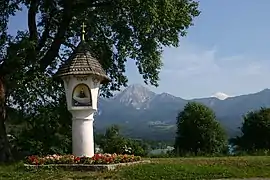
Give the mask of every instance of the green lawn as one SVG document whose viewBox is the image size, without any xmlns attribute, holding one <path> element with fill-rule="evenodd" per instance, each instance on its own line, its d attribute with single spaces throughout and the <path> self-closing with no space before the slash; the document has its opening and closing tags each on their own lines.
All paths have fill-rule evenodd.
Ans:
<svg viewBox="0 0 270 180">
<path fill-rule="evenodd" d="M 23 168 L 22 164 L 10 165 L 0 165 L 0 179 L 8 180 L 12 179 L 21 180 L 36 180 L 34 179 L 43 180 L 47 179 L 56 180 L 65 180 L 80 179 L 84 180 L 89 179 L 136 179 L 140 180 L 151 179 L 155 180 L 160 179 L 167 179 L 165 180 L 174 179 L 211 179 L 228 178 L 261 177 L 270 177 L 270 157 L 233 157 L 211 158 L 173 158 L 151 159 L 152 163 L 151 164 L 135 165 L 131 167 L 123 167 L 117 171 L 100 173 L 92 172 L 85 172 L 57 170 L 36 170 L 28 171 Z"/>
</svg>

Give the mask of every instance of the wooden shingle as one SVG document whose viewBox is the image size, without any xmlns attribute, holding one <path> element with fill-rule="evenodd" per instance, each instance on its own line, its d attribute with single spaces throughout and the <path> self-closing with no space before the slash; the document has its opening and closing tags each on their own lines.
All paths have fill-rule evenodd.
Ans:
<svg viewBox="0 0 270 180">
<path fill-rule="evenodd" d="M 101 79 L 101 83 L 104 83 L 110 81 L 110 80 L 99 61 L 91 55 L 88 46 L 85 42 L 86 41 L 81 41 L 79 45 L 78 45 L 76 49 L 70 57 L 59 69 L 56 75 L 60 77 L 64 76 L 73 75 L 93 75 L 97 76 Z"/>
</svg>

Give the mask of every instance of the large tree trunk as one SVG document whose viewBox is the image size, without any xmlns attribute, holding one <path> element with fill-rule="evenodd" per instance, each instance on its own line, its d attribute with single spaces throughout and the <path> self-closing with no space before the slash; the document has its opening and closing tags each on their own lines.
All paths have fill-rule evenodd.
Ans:
<svg viewBox="0 0 270 180">
<path fill-rule="evenodd" d="M 8 139 L 5 125 L 6 115 L 6 100 L 5 93 L 4 78 L 2 77 L 0 77 L 0 162 L 9 162 L 13 160 L 13 158 L 9 143 Z"/>
</svg>

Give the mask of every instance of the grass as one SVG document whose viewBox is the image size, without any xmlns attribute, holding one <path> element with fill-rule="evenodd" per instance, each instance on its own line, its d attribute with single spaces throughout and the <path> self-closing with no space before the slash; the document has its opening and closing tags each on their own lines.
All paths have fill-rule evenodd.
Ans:
<svg viewBox="0 0 270 180">
<path fill-rule="evenodd" d="M 10 165 L 0 165 L 0 180 L 12 180 L 10 179 L 31 180 L 71 180 L 79 179 L 83 180 L 94 179 L 126 179 L 130 180 L 134 179 L 141 180 L 174 179 L 209 179 L 232 178 L 268 177 L 270 177 L 270 157 L 266 156 L 248 156 L 244 157 L 236 157 L 192 158 L 169 158 L 151 159 L 152 163 L 150 164 L 135 165 L 130 167 L 125 167 L 113 172 L 85 172 L 57 170 L 34 170 L 30 171 L 24 169 L 22 163 Z"/>
</svg>

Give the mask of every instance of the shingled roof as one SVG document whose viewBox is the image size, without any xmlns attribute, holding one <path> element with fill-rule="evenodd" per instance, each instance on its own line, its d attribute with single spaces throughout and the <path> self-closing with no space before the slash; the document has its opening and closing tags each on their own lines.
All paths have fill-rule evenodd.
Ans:
<svg viewBox="0 0 270 180">
<path fill-rule="evenodd" d="M 102 67 L 99 61 L 90 54 L 89 48 L 85 41 L 81 41 L 73 53 L 70 57 L 59 69 L 56 75 L 60 77 L 64 76 L 73 75 L 95 75 L 101 78 L 101 83 L 104 83 L 109 81 L 110 80 L 106 73 Z"/>
</svg>

